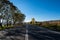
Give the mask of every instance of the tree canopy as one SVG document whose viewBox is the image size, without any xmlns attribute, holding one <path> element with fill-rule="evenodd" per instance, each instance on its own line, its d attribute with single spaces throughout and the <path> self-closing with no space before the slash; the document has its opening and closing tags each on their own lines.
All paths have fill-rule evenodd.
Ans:
<svg viewBox="0 0 60 40">
<path fill-rule="evenodd" d="M 16 23 L 16 22 L 20 22 L 20 23 L 24 21 L 25 17 L 24 13 L 23 15 L 22 13 L 17 7 L 12 4 L 14 3 L 12 3 L 8 0 L 0 0 L 0 15 L 1 13 L 0 17 L 1 19 L 0 20 L 4 18 L 4 21 L 5 19 L 8 26 L 9 21 L 13 22 L 12 21 Z"/>
</svg>

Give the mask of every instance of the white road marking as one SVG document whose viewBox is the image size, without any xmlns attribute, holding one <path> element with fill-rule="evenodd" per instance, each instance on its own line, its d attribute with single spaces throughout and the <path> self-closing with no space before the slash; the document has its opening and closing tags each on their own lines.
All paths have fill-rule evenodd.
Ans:
<svg viewBox="0 0 60 40">
<path fill-rule="evenodd" d="M 27 30 L 28 26 L 29 25 L 26 25 L 26 29 L 25 40 L 28 40 L 28 28 Z"/>
</svg>

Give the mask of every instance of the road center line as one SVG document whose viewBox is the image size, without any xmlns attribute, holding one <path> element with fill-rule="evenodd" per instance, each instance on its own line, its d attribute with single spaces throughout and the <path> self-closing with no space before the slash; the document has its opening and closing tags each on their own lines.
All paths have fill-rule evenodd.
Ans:
<svg viewBox="0 0 60 40">
<path fill-rule="evenodd" d="M 28 25 L 26 25 L 26 29 L 25 40 L 28 40 Z"/>
</svg>

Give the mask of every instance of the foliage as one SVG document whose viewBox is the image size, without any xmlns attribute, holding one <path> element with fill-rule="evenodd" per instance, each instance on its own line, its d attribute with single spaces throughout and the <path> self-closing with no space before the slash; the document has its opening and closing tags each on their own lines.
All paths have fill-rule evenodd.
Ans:
<svg viewBox="0 0 60 40">
<path fill-rule="evenodd" d="M 14 19 L 15 21 L 13 22 L 19 22 L 20 23 L 25 19 L 25 15 L 20 13 L 15 13 L 14 15 Z"/>
<path fill-rule="evenodd" d="M 1 13 L 0 18 L 1 18 L 7 21 L 6 23 L 8 27 L 8 25 L 10 21 L 12 25 L 12 21 L 16 23 L 17 22 L 23 22 L 25 18 L 25 15 L 21 13 L 21 12 L 17 7 L 12 4 L 14 3 L 12 3 L 8 0 L 0 0 L 0 15 Z"/>
</svg>

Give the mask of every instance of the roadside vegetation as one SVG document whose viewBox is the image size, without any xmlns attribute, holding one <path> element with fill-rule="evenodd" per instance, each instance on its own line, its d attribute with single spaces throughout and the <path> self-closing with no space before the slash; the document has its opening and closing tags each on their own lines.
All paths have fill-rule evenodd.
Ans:
<svg viewBox="0 0 60 40">
<path fill-rule="evenodd" d="M 42 27 L 44 27 L 55 31 L 59 31 L 60 33 L 60 25 L 54 24 L 45 24 L 47 25 L 42 25 Z"/>
<path fill-rule="evenodd" d="M 21 22 L 22 24 L 25 18 L 25 16 L 16 6 L 12 5 L 14 4 L 12 3 L 8 0 L 0 0 L 0 30 L 7 28 L 11 28 L 19 24 L 20 25 L 22 25 Z"/>
<path fill-rule="evenodd" d="M 33 24 L 32 23 L 31 21 L 29 24 L 33 25 L 40 27 L 42 27 L 47 28 L 51 30 L 58 31 L 60 32 L 60 24 L 56 23 L 52 23 L 46 22 L 36 22 Z"/>
</svg>

